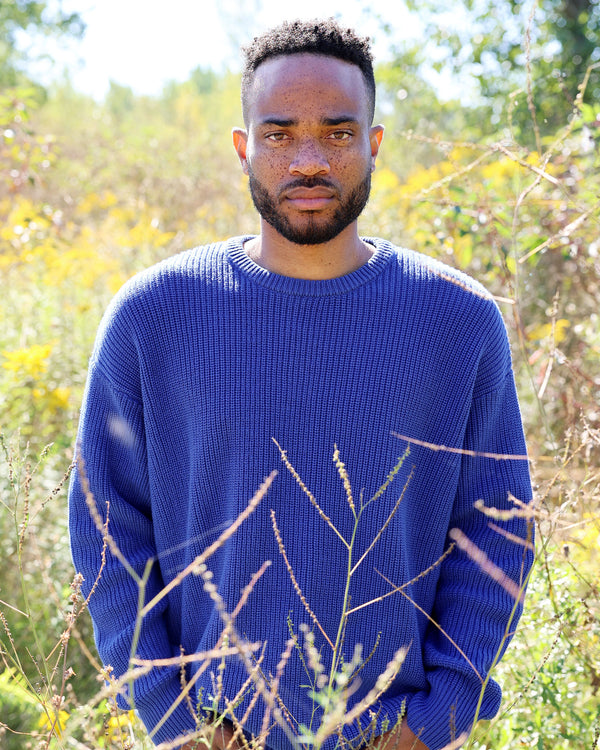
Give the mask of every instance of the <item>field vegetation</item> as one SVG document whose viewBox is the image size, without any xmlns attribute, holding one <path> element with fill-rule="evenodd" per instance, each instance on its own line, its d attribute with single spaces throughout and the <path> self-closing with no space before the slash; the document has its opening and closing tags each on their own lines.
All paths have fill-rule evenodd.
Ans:
<svg viewBox="0 0 600 750">
<path fill-rule="evenodd" d="M 66 494 L 78 413 L 96 327 L 110 298 L 128 277 L 156 261 L 193 245 L 257 230 L 257 221 L 230 140 L 230 129 L 241 122 L 238 75 L 199 69 L 154 97 L 141 97 L 115 83 L 101 103 L 75 91 L 67 80 L 43 91 L 11 57 L 0 60 L 0 279 L 0 535 L 0 746 L 6 750 L 76 748 L 150 748 L 134 714 L 118 711 L 94 650 L 92 630 L 68 554 Z M 598 750 L 600 739 L 600 110 L 598 42 L 571 68 L 567 58 L 556 76 L 544 54 L 558 26 L 547 0 L 519 21 L 509 0 L 518 32 L 506 67 L 468 104 L 441 98 L 419 73 L 422 59 L 410 48 L 378 67 L 379 118 L 388 129 L 361 231 L 393 239 L 464 270 L 484 283 L 496 297 L 508 324 L 535 485 L 536 563 L 529 586 L 525 612 L 506 658 L 495 669 L 504 687 L 504 705 L 495 721 L 478 723 L 467 745 L 474 750 L 528 748 L 563 750 Z M 333 660 L 326 682 L 318 678 L 324 668 L 308 647 L 306 659 L 315 692 L 331 718 L 303 741 L 316 747 L 338 720 L 348 666 Z M 598 5 L 585 3 L 589 35 L 598 34 Z M 77 18 L 60 21 L 71 34 Z M 451 34 L 438 44 L 459 43 Z M 343 462 L 338 460 L 341 481 L 345 481 Z"/>
</svg>

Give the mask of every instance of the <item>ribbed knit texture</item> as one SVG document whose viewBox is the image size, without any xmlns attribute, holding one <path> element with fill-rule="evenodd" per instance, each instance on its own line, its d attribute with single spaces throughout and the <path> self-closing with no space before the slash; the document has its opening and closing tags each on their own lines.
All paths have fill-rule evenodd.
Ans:
<svg viewBox="0 0 600 750">
<path fill-rule="evenodd" d="M 398 435 L 453 449 L 523 456 L 525 448 L 505 328 L 495 303 L 480 285 L 465 276 L 423 256 L 373 238 L 376 251 L 366 266 L 338 279 L 315 281 L 280 277 L 256 265 L 243 252 L 243 237 L 180 254 L 131 279 L 114 299 L 99 330 L 82 411 L 78 446 L 100 514 L 110 505 L 108 529 L 139 576 L 152 559 L 146 594 L 147 602 L 187 566 L 241 513 L 266 476 L 278 469 L 272 488 L 230 541 L 206 562 L 229 612 L 264 560 L 272 561 L 235 620 L 238 634 L 249 641 L 265 643 L 262 674 L 273 676 L 292 629 L 302 646 L 301 624 L 314 625 L 293 587 L 270 522 L 272 509 L 297 581 L 326 634 L 336 640 L 347 570 L 347 550 L 282 463 L 276 440 L 343 538 L 350 540 L 355 520 L 332 456 L 336 446 L 348 471 L 356 507 L 373 497 L 408 446 Z M 400 646 L 408 646 L 408 654 L 391 687 L 374 707 L 378 731 L 405 709 L 409 726 L 433 750 L 470 728 L 488 669 L 514 629 L 520 609 L 502 586 L 458 548 L 434 566 L 449 545 L 448 530 L 458 528 L 518 585 L 531 564 L 531 552 L 490 527 L 488 518 L 473 506 L 478 499 L 497 509 L 513 508 L 509 493 L 527 502 L 531 495 L 527 461 L 473 457 L 414 444 L 390 486 L 363 513 L 356 533 L 354 563 L 370 545 L 409 482 L 394 517 L 351 579 L 351 607 L 384 597 L 348 616 L 343 654 L 349 662 L 357 643 L 370 658 L 360 673 L 360 685 L 349 699 L 349 707 L 364 697 Z M 70 524 L 73 561 L 85 578 L 84 593 L 97 583 L 90 602 L 99 654 L 118 677 L 128 669 L 138 606 L 138 585 L 109 551 L 101 572 L 102 538 L 90 516 L 77 473 L 70 491 Z M 136 652 L 141 658 L 165 658 L 208 650 L 216 644 L 223 624 L 198 575 L 187 575 L 144 619 Z M 135 682 L 135 706 L 151 733 L 181 692 L 180 668 L 155 668 Z M 318 724 L 319 711 L 310 697 L 305 667 L 295 648 L 278 686 L 296 733 L 301 725 Z M 152 736 L 157 743 L 195 728 L 184 700 Z M 190 696 L 193 705 L 210 706 L 219 668 L 216 660 L 198 679 Z M 223 673 L 223 694 L 231 700 L 249 676 L 239 657 L 230 657 Z M 488 681 L 478 717 L 490 718 L 499 710 L 500 688 Z M 265 705 L 259 700 L 245 724 L 249 732 L 259 734 Z M 266 742 L 277 750 L 291 748 L 291 740 L 276 726 Z M 526 524 L 517 519 L 495 522 L 518 537 L 527 537 Z M 332 650 L 316 628 L 315 642 L 328 669 Z M 342 730 L 349 741 L 360 734 L 356 721 Z M 253 696 L 250 688 L 235 711 L 241 717 Z M 188 680 L 199 666 L 194 663 L 186 670 Z M 415 579 L 399 593 L 388 592 Z"/>
</svg>

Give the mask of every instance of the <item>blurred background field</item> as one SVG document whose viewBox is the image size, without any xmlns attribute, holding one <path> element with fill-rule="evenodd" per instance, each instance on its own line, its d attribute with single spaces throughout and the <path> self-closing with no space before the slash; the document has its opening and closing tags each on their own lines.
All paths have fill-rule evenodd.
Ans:
<svg viewBox="0 0 600 750">
<path fill-rule="evenodd" d="M 407 17 L 415 17 L 421 35 L 403 38 L 387 20 L 356 3 L 372 33 L 388 50 L 378 67 L 378 120 L 386 125 L 386 136 L 361 230 L 432 255 L 475 276 L 495 294 L 509 328 L 536 489 L 538 555 L 525 615 L 508 656 L 497 670 L 505 687 L 504 707 L 496 721 L 476 728 L 472 748 L 546 748 L 575 750 L 600 746 L 600 61 L 600 7 L 597 0 L 539 0 L 533 3 L 453 0 L 453 12 L 440 12 L 434 2 L 406 2 Z M 168 81 L 150 95 L 113 80 L 100 98 L 75 87 L 68 74 L 38 76 L 37 40 L 85 38 L 83 10 L 61 11 L 60 3 L 14 0 L 0 3 L 0 530 L 0 748 L 142 748 L 148 745 L 133 716 L 118 715 L 101 694 L 102 674 L 93 651 L 91 628 L 73 582 L 66 527 L 66 482 L 88 361 L 100 316 L 114 293 L 133 273 L 186 247 L 257 230 L 257 221 L 231 143 L 231 128 L 242 123 L 236 65 L 195 67 L 185 79 Z M 252 16 L 224 3 L 229 37 L 236 45 L 250 40 Z"/>
</svg>

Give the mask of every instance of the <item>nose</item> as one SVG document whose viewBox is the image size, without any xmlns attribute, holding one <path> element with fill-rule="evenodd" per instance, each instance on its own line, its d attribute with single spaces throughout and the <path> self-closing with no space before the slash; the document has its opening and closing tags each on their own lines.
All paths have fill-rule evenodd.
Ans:
<svg viewBox="0 0 600 750">
<path fill-rule="evenodd" d="M 318 143 L 313 138 L 300 141 L 289 167 L 290 174 L 300 174 L 310 176 L 321 174 L 328 174 L 330 170 L 329 163 Z"/>
</svg>

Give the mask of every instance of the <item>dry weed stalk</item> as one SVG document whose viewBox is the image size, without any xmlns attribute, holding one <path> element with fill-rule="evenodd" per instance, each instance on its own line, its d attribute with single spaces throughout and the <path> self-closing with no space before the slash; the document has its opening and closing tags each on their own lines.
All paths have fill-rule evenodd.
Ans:
<svg viewBox="0 0 600 750">
<path fill-rule="evenodd" d="M 305 645 L 307 656 L 306 661 L 290 623 L 293 644 L 298 650 L 302 662 L 311 682 L 313 693 L 318 692 L 325 708 L 318 727 L 309 729 L 312 735 L 298 738 L 301 744 L 307 743 L 316 748 L 320 747 L 327 737 L 336 734 L 342 747 L 346 744 L 341 732 L 344 725 L 359 721 L 388 688 L 400 669 L 407 653 L 408 647 L 400 647 L 368 694 L 348 711 L 347 703 L 355 688 L 357 675 L 372 656 L 379 641 L 380 633 L 374 648 L 365 660 L 360 659 L 360 648 L 357 663 L 354 658 L 350 666 L 342 663 L 342 651 L 348 619 L 351 614 L 385 597 L 380 597 L 351 609 L 349 593 L 352 577 L 378 542 L 395 515 L 413 476 L 414 466 L 409 473 L 399 496 L 383 524 L 376 532 L 366 549 L 357 561 L 353 560 L 354 544 L 362 514 L 369 505 L 381 498 L 395 478 L 410 452 L 410 445 L 406 449 L 375 494 L 366 503 L 361 496 L 358 505 L 355 500 L 348 471 L 342 459 L 338 447 L 334 446 L 333 460 L 343 485 L 346 498 L 354 519 L 353 531 L 349 540 L 345 538 L 322 509 L 315 496 L 307 487 L 289 459 L 285 450 L 275 441 L 284 464 L 323 521 L 336 535 L 347 551 L 347 568 L 346 583 L 335 642 L 329 638 L 299 586 L 283 542 L 273 509 L 271 515 L 275 537 L 293 586 L 313 624 L 321 633 L 331 649 L 330 665 L 326 676 L 320 654 L 313 646 L 313 633 L 304 628 Z M 452 550 L 448 550 L 434 565 L 419 575 L 417 579 L 431 572 Z M 412 581 L 398 588 L 404 594 L 403 588 L 409 585 Z M 397 593 L 395 588 L 390 594 Z M 314 680 L 309 677 L 312 672 Z M 365 733 L 364 740 L 369 739 Z"/>
<path fill-rule="evenodd" d="M 511 636 L 510 625 L 522 600 L 527 581 L 513 582 L 457 529 L 451 532 L 453 542 L 438 560 L 411 581 L 397 585 L 382 576 L 392 588 L 386 594 L 354 607 L 350 607 L 349 585 L 353 575 L 382 536 L 398 509 L 413 475 L 414 467 L 410 471 L 401 493 L 390 513 L 357 562 L 352 558 L 355 535 L 362 513 L 367 506 L 381 497 L 393 480 L 409 453 L 411 442 L 433 450 L 453 452 L 471 456 L 481 456 L 498 460 L 529 460 L 527 456 L 503 455 L 448 448 L 397 435 L 409 444 L 406 451 L 374 496 L 365 503 L 361 497 L 359 505 L 355 503 L 348 472 L 341 458 L 339 450 L 335 445 L 333 459 L 344 487 L 347 500 L 354 517 L 354 529 L 350 540 L 345 539 L 322 509 L 313 493 L 307 488 L 282 447 L 278 445 L 282 460 L 323 521 L 334 531 L 347 550 L 348 564 L 346 583 L 337 636 L 333 645 L 299 586 L 276 523 L 275 514 L 271 511 L 273 527 L 278 545 L 295 590 L 315 627 L 321 632 L 332 649 L 328 680 L 325 684 L 322 679 L 323 667 L 318 653 L 311 646 L 312 633 L 305 633 L 308 660 L 303 662 L 307 673 L 312 672 L 315 676 L 313 690 L 326 690 L 331 699 L 325 700 L 326 709 L 317 728 L 310 737 L 301 737 L 299 741 L 308 741 L 317 749 L 331 734 L 337 734 L 343 747 L 342 727 L 360 719 L 388 688 L 405 659 L 407 648 L 401 648 L 381 675 L 375 687 L 351 709 L 347 711 L 347 701 L 352 691 L 351 681 L 356 679 L 361 667 L 345 674 L 340 660 L 346 625 L 350 615 L 391 595 L 400 594 L 409 600 L 453 645 L 469 665 L 481 683 L 481 692 L 476 714 L 480 710 L 483 693 L 489 678 L 481 675 L 466 654 L 429 614 L 422 609 L 405 591 L 409 586 L 434 570 L 459 546 L 484 570 L 510 593 L 515 603 L 502 645 L 495 661 L 499 660 L 505 640 Z M 537 512 L 532 505 L 513 499 L 514 508 L 509 511 L 499 511 L 481 506 L 481 510 L 496 521 L 519 516 L 531 521 Z M 458 747 L 466 741 L 466 735 L 453 739 L 449 747 Z M 519 540 L 525 551 L 532 548 L 531 539 Z M 294 645 L 299 648 L 298 641 L 294 635 Z M 503 531 L 490 522 L 490 527 Z"/>
</svg>

